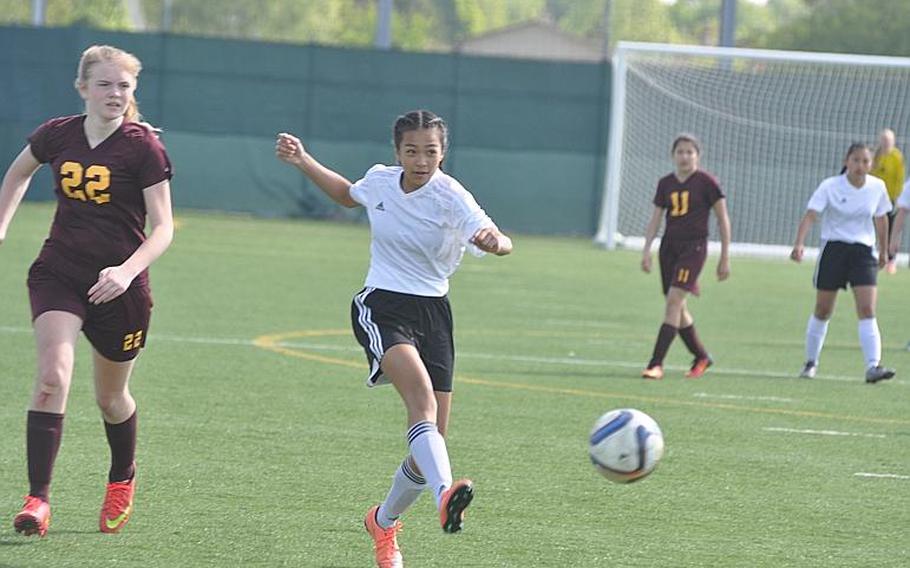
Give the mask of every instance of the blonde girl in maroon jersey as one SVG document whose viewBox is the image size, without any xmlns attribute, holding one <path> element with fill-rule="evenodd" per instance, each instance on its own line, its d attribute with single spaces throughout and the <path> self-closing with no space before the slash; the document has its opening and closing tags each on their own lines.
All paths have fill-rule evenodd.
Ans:
<svg viewBox="0 0 910 568">
<path fill-rule="evenodd" d="M 27 418 L 27 448 L 30 489 L 21 512 L 14 518 L 14 527 L 20 533 L 45 535 L 50 521 L 49 491 L 51 475 L 61 437 L 64 414 L 73 370 L 75 345 L 81 330 L 93 347 L 95 392 L 111 451 L 111 466 L 99 523 L 101 532 L 118 532 L 131 516 L 135 484 L 136 406 L 127 385 L 136 357 L 146 341 L 152 303 L 146 268 L 167 249 L 174 235 L 170 196 L 171 167 L 165 149 L 152 129 L 140 121 L 134 94 L 141 65 L 136 56 L 110 46 L 91 46 L 81 55 L 75 85 L 85 104 L 85 114 L 50 119 L 36 129 L 7 171 L 0 188 L 0 244 L 6 237 L 9 224 L 36 170 L 45 162 L 52 168 L 58 208 L 47 240 L 28 274 L 28 284 L 38 356 L 38 370 Z M 147 217 L 151 231 L 144 234 Z"/>
</svg>

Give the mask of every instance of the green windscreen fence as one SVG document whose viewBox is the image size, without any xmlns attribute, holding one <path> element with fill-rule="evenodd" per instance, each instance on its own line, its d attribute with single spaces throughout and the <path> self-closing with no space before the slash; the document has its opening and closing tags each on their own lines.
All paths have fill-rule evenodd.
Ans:
<svg viewBox="0 0 910 568">
<path fill-rule="evenodd" d="M 355 181 L 374 163 L 394 163 L 390 127 L 399 114 L 417 108 L 431 109 L 450 123 L 450 150 L 443 168 L 466 185 L 500 226 L 509 231 L 554 234 L 593 234 L 601 198 L 609 100 L 609 65 L 603 64 L 548 62 L 252 42 L 153 34 L 114 33 L 82 28 L 36 28 L 0 27 L 0 67 L 5 85 L 0 91 L 0 151 L 8 164 L 22 147 L 29 132 L 49 117 L 82 112 L 82 103 L 72 85 L 80 52 L 90 44 L 107 43 L 133 52 L 144 62 L 137 95 L 144 118 L 164 130 L 162 136 L 174 166 L 173 194 L 175 206 L 245 212 L 269 216 L 330 217 L 363 216 L 335 206 L 301 175 L 274 157 L 274 135 L 282 130 L 297 134 L 320 161 Z M 52 182 L 46 168 L 42 168 L 28 194 L 29 199 L 52 199 Z"/>
</svg>

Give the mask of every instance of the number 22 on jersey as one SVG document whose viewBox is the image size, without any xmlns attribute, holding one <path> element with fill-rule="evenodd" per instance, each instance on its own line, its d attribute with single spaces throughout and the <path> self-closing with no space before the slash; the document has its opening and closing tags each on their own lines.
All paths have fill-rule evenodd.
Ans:
<svg viewBox="0 0 910 568">
<path fill-rule="evenodd" d="M 689 209 L 689 193 L 689 190 L 670 192 L 671 209 L 669 213 L 671 217 L 675 217 L 682 216 L 688 213 Z"/>
<path fill-rule="evenodd" d="M 60 165 L 61 185 L 62 191 L 68 198 L 83 201 L 91 200 L 100 205 L 110 202 L 110 171 L 106 166 L 94 164 L 85 169 L 79 162 L 67 161 Z"/>
</svg>

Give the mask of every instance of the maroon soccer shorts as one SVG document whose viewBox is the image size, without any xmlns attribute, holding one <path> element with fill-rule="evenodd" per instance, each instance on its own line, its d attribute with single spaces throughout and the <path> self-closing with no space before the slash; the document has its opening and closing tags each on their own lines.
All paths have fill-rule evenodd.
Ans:
<svg viewBox="0 0 910 568">
<path fill-rule="evenodd" d="M 88 302 L 88 291 L 94 283 L 76 280 L 50 268 L 39 259 L 31 266 L 27 280 L 33 320 L 43 313 L 49 311 L 63 311 L 74 314 L 83 320 L 82 330 L 93 347 L 108 360 L 122 362 L 134 359 L 145 344 L 153 305 L 149 288 L 145 285 L 135 283 L 122 295 L 107 303 L 95 305 Z"/>
<path fill-rule="evenodd" d="M 671 286 L 681 288 L 698 296 L 699 291 L 697 280 L 706 260 L 707 254 L 707 242 L 703 239 L 677 241 L 662 239 L 659 251 L 659 259 L 663 291 L 666 296 Z"/>
</svg>

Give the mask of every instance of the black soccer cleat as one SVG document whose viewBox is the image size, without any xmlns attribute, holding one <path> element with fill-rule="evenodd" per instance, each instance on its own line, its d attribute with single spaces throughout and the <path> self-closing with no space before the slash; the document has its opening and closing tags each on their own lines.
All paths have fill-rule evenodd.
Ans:
<svg viewBox="0 0 910 568">
<path fill-rule="evenodd" d="M 447 533 L 454 533 L 458 532 L 462 529 L 464 520 L 464 511 L 472 501 L 474 494 L 473 482 L 467 479 L 462 479 L 455 482 L 443 495 L 440 507 L 440 519 L 443 531 Z"/>
<path fill-rule="evenodd" d="M 890 379 L 895 376 L 895 370 L 893 369 L 883 367 L 880 365 L 876 365 L 876 366 L 868 368 L 865 375 L 865 383 L 874 384 L 880 381 Z"/>
</svg>

